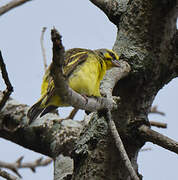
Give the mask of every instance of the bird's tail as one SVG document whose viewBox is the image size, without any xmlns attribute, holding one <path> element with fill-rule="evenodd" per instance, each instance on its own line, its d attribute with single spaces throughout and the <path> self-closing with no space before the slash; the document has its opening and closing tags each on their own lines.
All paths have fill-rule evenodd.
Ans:
<svg viewBox="0 0 178 180">
<path fill-rule="evenodd" d="M 29 124 L 31 124 L 40 114 L 40 118 L 41 117 L 50 112 L 55 110 L 57 107 L 57 106 L 52 105 L 48 105 L 42 106 L 42 105 L 44 102 L 45 96 L 43 97 L 29 109 L 27 113 L 27 117 L 29 118 Z"/>
<path fill-rule="evenodd" d="M 27 113 L 27 117 L 29 118 L 29 124 L 30 124 L 40 115 L 38 114 L 42 114 L 41 113 L 44 109 L 45 108 L 41 107 L 41 102 L 42 104 L 43 99 L 41 99 L 36 103 L 29 109 Z"/>
</svg>

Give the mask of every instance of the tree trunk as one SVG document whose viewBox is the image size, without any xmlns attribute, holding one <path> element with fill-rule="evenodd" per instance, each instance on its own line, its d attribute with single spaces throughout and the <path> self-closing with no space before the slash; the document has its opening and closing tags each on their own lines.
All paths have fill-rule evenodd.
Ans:
<svg viewBox="0 0 178 180">
<path fill-rule="evenodd" d="M 112 116 L 120 134 L 128 155 L 135 170 L 138 172 L 138 168 L 137 159 L 140 148 L 144 145 L 145 141 L 139 134 L 137 130 L 139 126 L 144 124 L 149 126 L 148 115 L 154 98 L 160 89 L 173 78 L 177 76 L 177 66 L 178 60 L 175 55 L 176 53 L 175 42 L 177 10 L 176 5 L 178 2 L 174 0 L 172 1 L 156 1 L 154 2 L 146 0 L 126 1 L 109 1 L 105 4 L 99 1 L 93 1 L 92 2 L 103 10 L 108 16 L 111 21 L 115 23 L 118 28 L 117 38 L 113 48 L 120 56 L 120 58 L 128 62 L 131 67 L 131 71 L 129 75 L 118 82 L 113 91 L 113 95 L 121 98 L 119 105 L 118 110 L 113 112 Z M 75 166 L 75 174 L 73 175 L 73 179 L 96 179 L 127 180 L 131 179 L 127 171 L 124 167 L 119 154 L 107 125 L 106 121 L 102 116 L 98 118 L 98 114 L 94 114 L 90 122 L 90 126 L 82 134 L 74 152 Z M 118 9 L 121 5 L 126 8 L 124 12 L 119 12 L 123 9 Z M 107 8 L 111 10 L 108 13 Z M 114 13 L 111 12 L 115 8 Z"/>
</svg>

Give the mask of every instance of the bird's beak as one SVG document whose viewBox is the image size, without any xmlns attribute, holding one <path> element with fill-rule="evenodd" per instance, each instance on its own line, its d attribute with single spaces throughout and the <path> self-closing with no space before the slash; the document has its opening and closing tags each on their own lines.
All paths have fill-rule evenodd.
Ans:
<svg viewBox="0 0 178 180">
<path fill-rule="evenodd" d="M 121 66 L 118 60 L 114 59 L 115 60 L 112 60 L 113 65 L 117 67 L 121 67 Z"/>
</svg>

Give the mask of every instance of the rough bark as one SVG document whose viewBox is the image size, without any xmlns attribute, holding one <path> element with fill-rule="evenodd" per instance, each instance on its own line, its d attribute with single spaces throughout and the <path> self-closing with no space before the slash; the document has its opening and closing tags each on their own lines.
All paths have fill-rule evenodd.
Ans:
<svg viewBox="0 0 178 180">
<path fill-rule="evenodd" d="M 1 137 L 16 143 L 24 147 L 46 155 L 51 157 L 55 157 L 59 154 L 62 153 L 66 155 L 69 155 L 73 145 L 75 141 L 78 137 L 82 128 L 82 124 L 79 122 L 68 120 L 64 121 L 59 124 L 58 121 L 60 117 L 54 114 L 50 113 L 45 117 L 41 118 L 36 121 L 30 126 L 28 124 L 28 119 L 26 115 L 27 111 L 30 108 L 26 105 L 20 104 L 11 97 L 7 102 L 1 113 L 0 111 L 0 137 Z M 3 95 L 0 91 L 0 101 Z"/>
<path fill-rule="evenodd" d="M 165 137 L 167 144 L 162 142 L 164 138 L 159 134 L 149 131 L 149 127 L 148 114 L 155 96 L 162 87 L 174 78 L 178 76 L 178 32 L 176 29 L 176 24 L 178 1 L 176 0 L 155 1 L 143 0 L 108 0 L 104 1 L 98 0 L 89 0 L 106 13 L 107 17 L 117 26 L 118 31 L 115 43 L 113 49 L 120 55 L 120 59 L 126 60 L 131 67 L 131 71 L 127 77 L 123 76 L 118 82 L 113 89 L 113 73 L 116 78 L 115 70 L 111 70 L 107 77 L 111 80 L 104 79 L 105 85 L 101 84 L 101 90 L 103 95 L 110 97 L 113 95 L 121 98 L 118 104 L 118 109 L 112 112 L 112 117 L 117 127 L 124 145 L 133 167 L 137 172 L 140 178 L 143 178 L 138 172 L 138 168 L 137 159 L 139 151 L 146 141 L 150 141 L 159 145 L 163 144 L 163 147 L 167 147 L 170 151 L 174 145 L 173 151 L 177 153 L 177 143 Z M 28 106 L 17 103 L 11 98 L 0 113 L 0 137 L 10 140 L 25 147 L 44 154 L 53 157 L 55 161 L 55 167 L 54 180 L 65 179 L 67 178 L 75 180 L 82 179 L 93 179 L 131 180 L 130 174 L 126 170 L 122 162 L 114 141 L 109 130 L 104 111 L 96 112 L 89 115 L 89 123 L 75 122 L 68 120 L 61 123 L 56 122 L 58 116 L 50 114 L 38 120 L 30 126 L 28 126 L 28 121 L 26 117 Z M 68 171 L 60 170 L 61 165 L 65 160 Z M 70 156 L 74 159 L 74 165 L 71 159 L 64 157 L 64 161 L 61 157 L 60 153 Z M 147 127 L 149 133 L 143 133 L 143 126 Z M 149 136 L 154 136 L 151 141 Z M 73 168 L 75 172 L 72 174 Z M 157 141 L 155 136 L 158 136 Z"/>
<path fill-rule="evenodd" d="M 137 160 L 138 152 L 146 140 L 139 135 L 136 131 L 137 128 L 144 124 L 149 126 L 148 118 L 147 116 L 155 96 L 163 86 L 175 77 L 177 77 L 177 57 L 176 59 L 177 44 L 175 39 L 176 27 L 177 9 L 178 1 L 159 1 L 137 0 L 135 1 L 114 1 L 119 4 L 125 2 L 126 7 L 124 12 L 120 13 L 119 7 L 115 9 L 115 14 L 120 14 L 120 16 L 114 16 L 120 19 L 114 21 L 118 28 L 117 37 L 113 49 L 131 65 L 131 73 L 126 77 L 120 80 L 115 87 L 113 91 L 113 96 L 120 96 L 121 100 L 119 104 L 118 111 L 113 112 L 112 115 L 120 133 L 126 149 L 133 166 L 137 171 Z M 91 131 L 94 133 L 88 133 L 92 129 L 90 125 L 87 130 L 84 131 L 78 143 L 74 152 L 74 157 L 76 157 L 75 172 L 73 179 L 81 179 L 81 177 L 88 177 L 85 179 L 123 179 L 121 180 L 130 179 L 130 177 L 126 172 L 119 160 L 119 156 L 107 127 L 97 128 L 99 132 L 95 131 Z M 97 127 L 99 120 L 96 113 L 91 121 L 92 127 Z M 103 2 L 112 2 L 108 0 L 109 1 L 91 1 L 96 5 L 103 10 Z M 101 138 L 97 138 L 101 128 L 104 134 Z M 108 11 L 104 11 L 109 18 L 112 18 Z M 94 147 L 90 147 L 94 142 Z"/>
</svg>

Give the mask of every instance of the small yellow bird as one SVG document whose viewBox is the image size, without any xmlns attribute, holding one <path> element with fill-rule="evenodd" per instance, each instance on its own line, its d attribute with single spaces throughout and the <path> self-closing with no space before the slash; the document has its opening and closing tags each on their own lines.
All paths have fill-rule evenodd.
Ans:
<svg viewBox="0 0 178 180">
<path fill-rule="evenodd" d="M 102 49 L 92 50 L 78 48 L 74 48 L 65 52 L 65 60 L 63 70 L 64 74 L 68 79 L 68 83 L 71 88 L 75 91 L 83 95 L 88 96 L 93 96 L 97 97 L 101 96 L 100 91 L 100 82 L 103 78 L 107 70 L 115 66 L 120 66 L 119 61 L 119 57 L 114 51 L 106 49 Z M 40 113 L 40 117 L 53 110 L 58 107 L 71 106 L 61 101 L 61 99 L 56 92 L 52 76 L 50 76 L 50 66 L 46 71 L 43 80 L 41 88 L 41 96 L 39 100 L 29 109 L 27 115 L 29 119 L 29 123 L 31 123 L 37 118 Z"/>
</svg>

